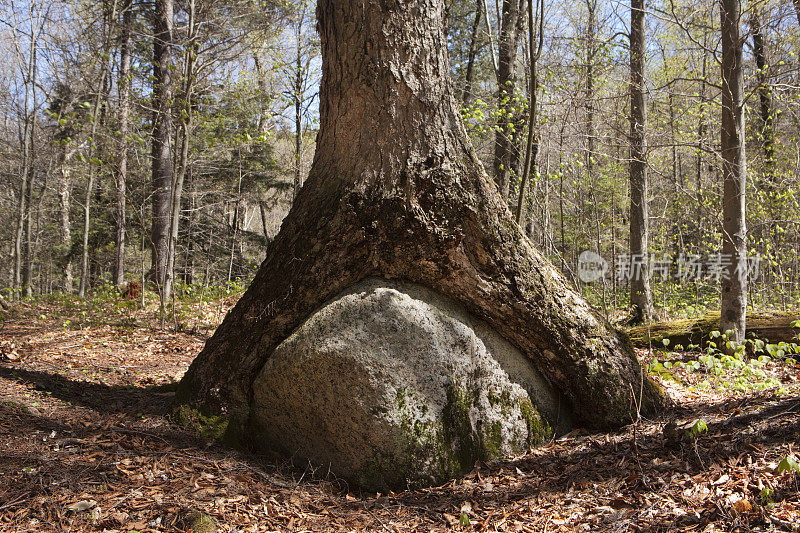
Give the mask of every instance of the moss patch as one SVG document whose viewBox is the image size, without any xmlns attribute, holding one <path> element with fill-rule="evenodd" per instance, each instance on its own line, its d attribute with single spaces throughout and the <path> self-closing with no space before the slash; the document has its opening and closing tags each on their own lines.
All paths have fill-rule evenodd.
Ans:
<svg viewBox="0 0 800 533">
<path fill-rule="evenodd" d="M 663 347 L 663 339 L 669 339 L 669 347 L 696 345 L 704 347 L 710 339 L 710 332 L 720 330 L 720 312 L 711 312 L 698 318 L 652 323 L 629 328 L 627 332 L 632 343 L 638 347 L 648 347 L 652 344 L 656 348 Z M 791 329 L 791 323 L 799 318 L 796 314 L 776 312 L 752 312 L 747 314 L 747 338 L 768 339 L 771 343 L 780 341 L 791 342 L 793 336 L 797 335 L 796 329 Z"/>
<path fill-rule="evenodd" d="M 229 439 L 226 439 L 229 422 L 227 418 L 219 415 L 204 415 L 197 409 L 185 404 L 182 404 L 173 409 L 171 418 L 176 424 L 193 430 L 197 432 L 206 440 L 221 440 L 227 444 Z"/>
</svg>

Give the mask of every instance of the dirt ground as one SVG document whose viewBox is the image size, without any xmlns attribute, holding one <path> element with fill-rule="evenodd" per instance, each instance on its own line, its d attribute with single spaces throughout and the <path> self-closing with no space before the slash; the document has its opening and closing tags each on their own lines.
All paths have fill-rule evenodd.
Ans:
<svg viewBox="0 0 800 533">
<path fill-rule="evenodd" d="M 0 322 L 0 531 L 186 531 L 188 514 L 196 510 L 210 515 L 221 531 L 675 531 L 790 531 L 800 524 L 799 476 L 778 467 L 783 458 L 797 454 L 800 437 L 800 365 L 783 362 L 765 365 L 771 379 L 782 386 L 758 392 L 721 392 L 695 386 L 704 376 L 689 375 L 664 382 L 675 405 L 656 419 L 644 420 L 610 434 L 575 431 L 521 457 L 478 466 L 466 477 L 432 489 L 383 494 L 357 492 L 328 472 L 282 458 L 257 457 L 204 442 L 191 432 L 172 424 L 166 416 L 173 394 L 169 385 L 179 379 L 204 344 L 205 334 L 176 333 L 159 329 L 130 310 L 121 320 L 89 320 L 75 309 L 68 312 L 56 304 L 20 304 Z M 680 425 L 700 418 L 709 428 L 696 439 L 688 439 Z"/>
</svg>

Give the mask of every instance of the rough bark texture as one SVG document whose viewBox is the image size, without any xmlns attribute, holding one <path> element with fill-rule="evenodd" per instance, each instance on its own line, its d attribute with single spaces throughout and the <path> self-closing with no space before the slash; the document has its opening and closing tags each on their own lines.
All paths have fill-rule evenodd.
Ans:
<svg viewBox="0 0 800 533">
<path fill-rule="evenodd" d="M 172 120 L 171 106 L 172 102 L 172 63 L 173 0 L 156 0 L 154 4 L 153 25 L 154 35 L 153 78 L 153 99 L 152 176 L 152 224 L 151 229 L 153 278 L 160 290 L 165 282 L 169 241 L 171 188 L 173 171 L 171 150 Z"/>
<path fill-rule="evenodd" d="M 759 101 L 761 126 L 758 135 L 764 158 L 764 180 L 767 187 L 774 187 L 773 176 L 775 164 L 774 149 L 774 134 L 773 130 L 771 89 L 767 77 L 766 51 L 760 13 L 761 6 L 755 5 L 751 8 L 750 26 L 753 37 L 753 50 L 757 71 Z"/>
<path fill-rule="evenodd" d="M 115 215 L 116 231 L 116 249 L 114 267 L 114 281 L 118 286 L 124 282 L 124 269 L 126 203 L 128 144 L 130 97 L 130 81 L 132 22 L 132 0 L 126 0 L 123 5 L 123 18 L 120 51 L 119 80 L 118 84 L 119 92 L 119 156 L 117 166 L 117 184 L 116 197 L 117 202 Z"/>
<path fill-rule="evenodd" d="M 519 147 L 524 121 L 514 109 L 519 105 L 514 101 L 516 85 L 516 60 L 520 37 L 524 29 L 526 0 L 503 0 L 502 16 L 499 41 L 497 81 L 498 85 L 498 105 L 500 118 L 495 135 L 494 162 L 495 179 L 505 200 L 509 199 L 512 178 L 519 162 Z"/>
<path fill-rule="evenodd" d="M 74 150 L 69 150 L 65 144 L 61 146 L 59 166 L 61 177 L 59 184 L 60 231 L 61 240 L 61 244 L 64 250 L 64 281 L 63 288 L 65 292 L 70 293 L 73 291 L 73 270 L 71 224 L 70 218 L 71 200 L 71 170 L 69 167 L 69 160 Z"/>
<path fill-rule="evenodd" d="M 646 45 L 645 40 L 645 21 L 644 0 L 632 0 L 631 5 L 630 57 L 631 95 L 630 140 L 631 144 L 630 153 L 630 257 L 648 257 L 648 246 L 649 225 L 646 126 L 645 60 Z M 643 261 L 641 271 L 631 281 L 631 304 L 638 308 L 638 314 L 642 320 L 649 321 L 653 313 L 649 276 L 648 261 Z"/>
<path fill-rule="evenodd" d="M 722 109 L 721 148 L 723 160 L 723 221 L 722 254 L 732 260 L 730 276 L 722 278 L 721 309 L 721 331 L 733 331 L 736 340 L 744 341 L 747 300 L 747 274 L 745 210 L 746 170 L 742 45 L 739 22 L 741 15 L 741 0 L 721 0 L 722 64 L 721 68 L 722 88 Z"/>
<path fill-rule="evenodd" d="M 646 412 L 663 402 L 659 389 L 646 378 L 626 337 L 609 326 L 569 286 L 552 265 L 525 238 L 470 145 L 458 113 L 449 77 L 444 32 L 444 1 L 414 0 L 400 4 L 387 0 L 319 1 L 317 8 L 322 45 L 323 77 L 320 92 L 320 128 L 312 171 L 275 239 L 268 246 L 267 257 L 249 288 L 191 366 L 178 389 L 177 403 L 203 414 L 200 420 L 226 424 L 228 437 L 234 441 L 248 434 L 253 381 L 277 345 L 325 302 L 362 279 L 372 276 L 416 282 L 460 303 L 533 360 L 538 371 L 569 400 L 576 422 L 600 428 L 631 422 L 638 398 Z"/>
</svg>

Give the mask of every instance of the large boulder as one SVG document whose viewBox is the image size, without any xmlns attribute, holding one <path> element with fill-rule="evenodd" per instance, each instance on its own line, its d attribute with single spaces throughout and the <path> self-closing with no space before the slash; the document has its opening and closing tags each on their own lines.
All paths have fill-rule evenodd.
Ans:
<svg viewBox="0 0 800 533">
<path fill-rule="evenodd" d="M 515 347 L 456 304 L 421 286 L 372 278 L 358 284 L 323 306 L 275 349 L 255 380 L 251 417 L 257 436 L 268 446 L 330 468 L 336 474 L 365 488 L 401 487 L 435 483 L 470 470 L 477 460 L 489 460 L 508 454 L 518 454 L 549 439 L 555 431 L 568 429 L 571 422 L 563 400 Z"/>
</svg>

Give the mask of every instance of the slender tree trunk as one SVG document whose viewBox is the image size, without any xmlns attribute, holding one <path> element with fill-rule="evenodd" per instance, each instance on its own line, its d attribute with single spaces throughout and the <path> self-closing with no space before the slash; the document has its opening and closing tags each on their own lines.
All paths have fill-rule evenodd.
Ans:
<svg viewBox="0 0 800 533">
<path fill-rule="evenodd" d="M 491 24 L 488 13 L 487 0 L 480 0 L 482 5 L 483 15 L 483 19 L 485 23 L 487 38 L 489 42 L 491 58 L 495 79 L 499 84 L 499 69 L 494 37 Z"/>
<path fill-rule="evenodd" d="M 494 164 L 495 179 L 504 199 L 508 202 L 513 174 L 519 159 L 519 132 L 522 128 L 519 123 L 519 115 L 515 110 L 519 105 L 515 102 L 516 78 L 516 60 L 522 23 L 525 19 L 525 0 L 503 0 L 501 27 L 499 39 L 498 81 L 498 97 L 499 119 L 495 135 Z"/>
<path fill-rule="evenodd" d="M 190 367 L 177 393 L 177 402 L 226 417 L 229 438 L 247 436 L 252 383 L 275 347 L 325 302 L 366 277 L 381 277 L 418 283 L 456 301 L 519 348 L 565 397 L 577 422 L 599 427 L 630 423 L 638 402 L 648 412 L 661 403 L 660 391 L 647 378 L 626 338 L 594 313 L 522 233 L 468 141 L 449 80 L 444 25 L 444 0 L 410 0 L 387 9 L 377 0 L 323 0 L 316 5 L 322 46 L 323 74 L 320 91 L 320 125 L 315 156 L 309 176 L 272 243 L 254 281 Z M 383 31 L 392 27 L 391 38 Z"/>
<path fill-rule="evenodd" d="M 132 0 L 124 0 L 123 9 L 122 33 L 121 38 L 118 88 L 119 92 L 119 138 L 116 198 L 117 202 L 115 218 L 116 228 L 116 248 L 114 268 L 114 281 L 116 285 L 121 285 L 124 281 L 124 266 L 126 231 L 127 168 L 130 100 L 130 77 L 133 13 Z"/>
<path fill-rule="evenodd" d="M 482 0 L 476 0 L 475 16 L 472 28 L 469 47 L 467 64 L 465 76 L 465 82 L 462 94 L 461 100 L 464 105 L 468 104 L 472 100 L 473 96 L 472 92 L 473 90 L 472 86 L 474 73 L 474 67 L 476 56 L 478 43 L 478 39 L 482 10 Z"/>
<path fill-rule="evenodd" d="M 702 194 L 703 188 L 703 173 L 706 127 L 705 116 L 706 108 L 706 81 L 708 74 L 708 54 L 703 54 L 702 77 L 699 83 L 699 99 L 700 103 L 699 108 L 697 134 L 696 184 L 696 197 L 697 241 L 701 243 L 704 239 L 703 230 L 704 211 L 703 206 L 703 198 Z M 704 45 L 707 45 L 707 36 L 704 36 Z"/>
<path fill-rule="evenodd" d="M 741 14 L 740 0 L 721 0 L 722 64 L 721 68 L 722 88 L 722 112 L 721 145 L 723 164 L 723 220 L 722 255 L 732 261 L 730 276 L 722 278 L 721 311 L 721 326 L 723 331 L 732 331 L 734 339 L 744 342 L 747 299 L 747 262 L 745 210 L 746 170 L 742 44 L 739 21 Z"/>
<path fill-rule="evenodd" d="M 195 67 L 198 50 L 196 39 L 196 17 L 195 0 L 189 0 L 188 40 L 184 63 L 184 79 L 181 100 L 180 126 L 181 150 L 179 155 L 177 171 L 170 188 L 170 221 L 167 256 L 166 272 L 161 295 L 164 302 L 171 299 L 174 286 L 175 266 L 181 211 L 182 191 L 189 160 L 189 141 L 191 133 L 192 101 L 192 94 L 194 89 Z"/>
<path fill-rule="evenodd" d="M 586 100 L 585 104 L 586 110 L 586 130 L 587 134 L 585 160 L 585 164 L 588 182 L 592 186 L 595 146 L 594 98 L 594 63 L 596 52 L 596 27 L 597 23 L 596 18 L 597 0 L 586 0 L 588 12 L 586 60 Z"/>
<path fill-rule="evenodd" d="M 296 28 L 296 45 L 297 43 L 294 86 L 294 119 L 295 123 L 294 148 L 294 169 L 293 192 L 293 198 L 296 198 L 302 185 L 302 170 L 301 172 L 303 135 L 302 122 L 302 105 L 304 96 L 303 91 L 304 87 L 302 57 L 302 31 L 305 15 L 305 6 L 303 6 Z"/>
<path fill-rule="evenodd" d="M 264 201 L 259 201 L 258 203 L 262 226 L 262 230 L 264 237 L 265 242 L 269 241 L 268 233 L 267 214 L 267 209 Z"/>
<path fill-rule="evenodd" d="M 152 278 L 161 293 L 165 284 L 169 251 L 170 205 L 173 168 L 171 141 L 173 127 L 172 112 L 172 87 L 173 0 L 154 0 L 153 23 L 154 38 L 153 49 L 153 113 L 152 160 L 152 217 L 151 232 Z"/>
<path fill-rule="evenodd" d="M 31 5 L 31 21 L 28 65 L 24 80 L 25 92 L 24 90 L 23 110 L 24 116 L 22 138 L 22 163 L 20 167 L 20 179 L 19 200 L 17 214 L 14 254 L 15 259 L 14 268 L 14 297 L 19 298 L 23 292 L 28 294 L 28 290 L 24 277 L 28 276 L 29 270 L 26 262 L 29 258 L 25 241 L 26 231 L 30 215 L 30 190 L 32 185 L 34 117 L 36 112 L 30 110 L 31 101 L 35 99 L 36 73 L 36 35 L 38 31 L 34 23 L 33 10 Z"/>
<path fill-rule="evenodd" d="M 774 139 L 772 115 L 772 103 L 771 88 L 767 79 L 767 70 L 766 53 L 761 18 L 759 11 L 761 7 L 759 4 L 754 4 L 751 9 L 750 25 L 753 38 L 753 48 L 757 71 L 761 126 L 758 135 L 763 153 L 764 161 L 764 173 L 763 180 L 770 188 L 774 186 L 773 179 L 775 162 L 774 157 Z"/>
<path fill-rule="evenodd" d="M 529 196 L 526 189 L 528 183 L 536 173 L 536 163 L 539 147 L 538 132 L 536 131 L 537 111 L 538 72 L 537 65 L 543 44 L 544 0 L 536 0 L 536 10 L 534 6 L 534 0 L 528 0 L 528 27 L 530 71 L 529 98 L 529 115 L 528 132 L 525 156 L 520 183 L 519 193 L 515 217 L 516 221 L 521 227 L 525 227 L 524 216 L 524 208 Z M 538 32 L 538 44 L 535 38 L 535 14 L 539 10 L 538 19 L 540 25 Z"/>
<path fill-rule="evenodd" d="M 798 25 L 800 25 L 800 0 L 793 0 L 794 5 L 796 14 L 798 21 Z"/>
<path fill-rule="evenodd" d="M 630 58 L 630 92 L 631 98 L 630 139 L 630 253 L 632 261 L 636 258 L 643 258 L 641 271 L 635 273 L 631 280 L 630 303 L 636 307 L 640 318 L 648 322 L 653 316 L 653 307 L 649 276 L 649 254 L 648 241 L 649 225 L 646 127 L 647 105 L 645 81 L 646 63 L 645 17 L 644 0 L 631 0 Z"/>
<path fill-rule="evenodd" d="M 65 143 L 61 148 L 59 166 L 61 178 L 59 182 L 60 233 L 62 246 L 65 254 L 64 263 L 64 267 L 63 290 L 68 293 L 73 292 L 73 269 L 71 227 L 70 215 L 71 199 L 71 170 L 69 167 L 69 161 L 75 150 L 69 150 Z"/>
<path fill-rule="evenodd" d="M 89 261 L 89 238 L 91 222 L 91 198 L 94 191 L 94 184 L 97 166 L 94 161 L 96 152 L 97 141 L 96 134 L 101 115 L 103 100 L 107 93 L 106 79 L 108 75 L 109 63 L 107 59 L 102 59 L 99 83 L 92 110 L 90 134 L 88 153 L 88 162 L 89 170 L 84 207 L 81 273 L 78 296 L 84 298 L 88 289 L 91 275 Z M 112 29 L 116 21 L 117 9 L 117 4 L 114 0 L 104 15 L 105 19 L 104 26 L 103 51 L 104 55 L 110 55 Z"/>
<path fill-rule="evenodd" d="M 34 241 L 32 233 L 33 220 L 31 215 L 33 200 L 33 184 L 35 176 L 35 168 L 33 146 L 33 136 L 35 135 L 36 121 L 35 110 L 31 119 L 30 136 L 31 134 L 30 146 L 31 150 L 28 156 L 29 162 L 29 173 L 26 181 L 25 198 L 26 211 L 24 229 L 23 271 L 22 272 L 22 285 L 25 296 L 29 298 L 33 295 L 33 289 L 32 285 L 33 277 L 33 249 Z M 34 109 L 36 109 L 36 98 L 34 93 Z"/>
</svg>

